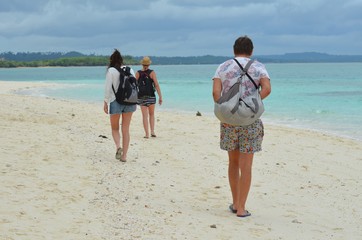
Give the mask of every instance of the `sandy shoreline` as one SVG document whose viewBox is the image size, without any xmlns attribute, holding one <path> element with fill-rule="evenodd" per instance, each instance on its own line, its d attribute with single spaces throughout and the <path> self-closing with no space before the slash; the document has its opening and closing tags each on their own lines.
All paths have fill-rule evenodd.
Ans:
<svg viewBox="0 0 362 240">
<path fill-rule="evenodd" d="M 362 234 L 361 198 L 362 142 L 327 135 L 311 131 L 305 131 L 266 125 L 263 151 L 255 156 L 252 186 L 247 208 L 254 215 L 246 219 L 238 219 L 227 210 L 230 198 L 227 176 L 227 155 L 218 147 L 219 126 L 216 118 L 157 111 L 157 138 L 144 139 L 139 109 L 134 115 L 131 127 L 131 145 L 127 164 L 114 160 L 114 148 L 107 117 L 102 110 L 102 104 L 91 104 L 79 102 L 18 95 L 13 94 L 13 90 L 39 86 L 40 83 L 0 82 L 0 97 L 2 104 L 0 112 L 0 146 L 1 172 L 0 239 L 243 239 L 358 239 Z"/>
</svg>

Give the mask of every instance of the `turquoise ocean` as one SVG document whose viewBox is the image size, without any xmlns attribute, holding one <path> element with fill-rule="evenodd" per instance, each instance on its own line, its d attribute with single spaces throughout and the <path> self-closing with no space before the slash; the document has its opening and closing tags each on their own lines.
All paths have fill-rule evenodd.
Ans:
<svg viewBox="0 0 362 240">
<path fill-rule="evenodd" d="M 265 124 L 273 124 L 303 129 L 309 129 L 339 136 L 351 138 L 362 141 L 362 63 L 269 63 L 265 65 L 271 77 L 272 93 L 264 102 L 266 110 L 262 117 Z M 0 69 L 0 80 L 7 81 L 24 81 L 54 83 L 60 84 L 55 88 L 40 88 L 23 90 L 18 92 L 20 94 L 78 100 L 87 102 L 102 103 L 106 67 L 50 67 L 48 68 L 26 68 Z M 212 85 L 212 78 L 218 65 L 153 65 L 152 69 L 156 71 L 161 88 L 164 102 L 162 106 L 157 108 L 160 111 L 190 112 L 194 115 L 198 110 L 204 115 L 213 115 Z M 136 71 L 140 66 L 131 66 Z"/>
</svg>

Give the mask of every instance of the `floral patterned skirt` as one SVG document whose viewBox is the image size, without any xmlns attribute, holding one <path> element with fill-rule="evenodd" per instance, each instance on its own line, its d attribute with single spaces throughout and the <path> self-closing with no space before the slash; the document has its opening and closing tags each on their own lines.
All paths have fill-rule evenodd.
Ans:
<svg viewBox="0 0 362 240">
<path fill-rule="evenodd" d="M 227 151 L 232 151 L 238 149 L 243 153 L 254 153 L 262 150 L 261 146 L 262 144 L 264 133 L 264 127 L 261 119 L 259 119 L 251 125 L 245 126 L 233 126 L 228 124 L 222 123 L 220 125 L 220 148 Z"/>
</svg>

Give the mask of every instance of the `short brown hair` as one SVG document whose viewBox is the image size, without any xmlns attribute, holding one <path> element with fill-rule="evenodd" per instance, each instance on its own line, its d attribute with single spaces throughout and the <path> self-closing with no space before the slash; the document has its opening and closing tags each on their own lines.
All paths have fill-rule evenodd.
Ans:
<svg viewBox="0 0 362 240">
<path fill-rule="evenodd" d="M 234 47 L 233 45 L 234 53 L 235 54 L 244 54 L 251 55 L 253 51 L 253 44 L 251 39 L 247 36 L 242 36 L 235 40 Z"/>
</svg>

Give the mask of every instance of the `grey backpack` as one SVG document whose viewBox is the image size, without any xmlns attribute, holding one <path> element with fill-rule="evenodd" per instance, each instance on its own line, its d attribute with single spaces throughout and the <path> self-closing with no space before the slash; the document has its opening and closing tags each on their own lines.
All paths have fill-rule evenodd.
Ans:
<svg viewBox="0 0 362 240">
<path fill-rule="evenodd" d="M 221 122 L 236 126 L 246 126 L 251 124 L 255 122 L 261 116 L 264 111 L 264 106 L 259 93 L 259 88 L 251 77 L 247 72 L 254 60 L 250 60 L 246 65 L 244 69 L 238 61 L 234 59 L 235 61 L 241 69 L 241 75 L 236 83 L 230 88 L 228 92 L 224 93 L 220 98 L 214 105 L 214 114 Z M 250 81 L 252 82 L 255 88 L 255 91 L 252 91 L 251 95 L 241 98 L 242 94 L 242 81 Z"/>
<path fill-rule="evenodd" d="M 136 78 L 132 75 L 130 71 L 130 67 L 119 67 L 121 68 L 116 68 L 120 73 L 120 83 L 118 88 L 116 92 L 112 83 L 112 88 L 114 93 L 116 97 L 116 101 L 121 104 L 126 105 L 133 105 L 137 103 L 138 99 L 138 89 L 137 82 Z"/>
</svg>

